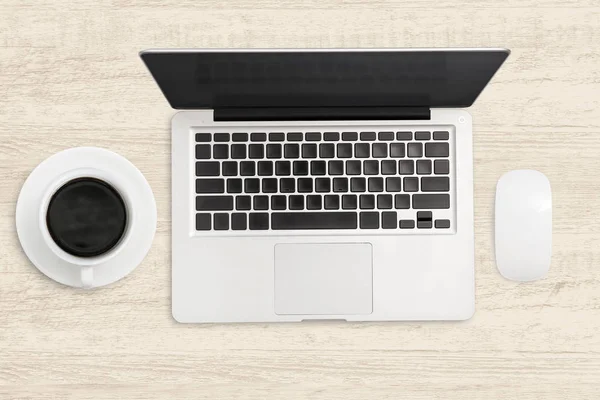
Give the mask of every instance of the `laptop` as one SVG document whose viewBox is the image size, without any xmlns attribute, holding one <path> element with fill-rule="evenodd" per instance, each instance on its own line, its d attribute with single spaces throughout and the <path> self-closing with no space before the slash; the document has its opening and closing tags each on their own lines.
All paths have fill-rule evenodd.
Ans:
<svg viewBox="0 0 600 400">
<path fill-rule="evenodd" d="M 172 119 L 172 315 L 182 323 L 279 322 L 322 320 L 369 321 L 428 320 L 466 320 L 474 314 L 473 154 L 471 117 L 464 109 L 472 104 L 510 53 L 505 49 L 385 49 L 207 50 L 147 50 L 139 54 L 173 109 L 179 110 Z"/>
</svg>

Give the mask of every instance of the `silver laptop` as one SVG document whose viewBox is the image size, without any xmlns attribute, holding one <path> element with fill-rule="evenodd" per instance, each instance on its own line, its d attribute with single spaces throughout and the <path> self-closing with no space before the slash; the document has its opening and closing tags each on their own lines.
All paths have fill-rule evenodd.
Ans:
<svg viewBox="0 0 600 400">
<path fill-rule="evenodd" d="M 172 314 L 177 321 L 186 323 L 303 321 L 330 319 L 354 321 L 465 320 L 474 313 L 473 160 L 471 116 L 462 109 L 471 105 L 509 54 L 506 49 L 212 50 L 147 50 L 140 55 L 173 109 L 181 110 L 172 118 Z"/>
</svg>

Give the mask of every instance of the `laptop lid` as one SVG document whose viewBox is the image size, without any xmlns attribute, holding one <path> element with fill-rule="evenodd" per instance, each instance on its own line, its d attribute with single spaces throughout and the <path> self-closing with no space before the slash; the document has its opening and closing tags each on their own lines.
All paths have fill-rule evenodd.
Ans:
<svg viewBox="0 0 600 400">
<path fill-rule="evenodd" d="M 145 50 L 139 54 L 171 106 L 176 109 L 251 109 L 353 108 L 368 107 L 388 109 L 402 107 L 414 109 L 438 107 L 453 108 L 469 108 L 510 53 L 507 49 L 347 49 L 263 50 L 256 49 L 236 50 L 165 50 Z"/>
</svg>

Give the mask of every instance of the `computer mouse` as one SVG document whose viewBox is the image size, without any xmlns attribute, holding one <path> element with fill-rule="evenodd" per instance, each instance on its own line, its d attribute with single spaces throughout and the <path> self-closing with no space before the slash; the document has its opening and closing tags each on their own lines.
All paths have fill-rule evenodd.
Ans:
<svg viewBox="0 0 600 400">
<path fill-rule="evenodd" d="M 495 251 L 497 268 L 502 276 L 510 280 L 521 281 L 533 281 L 544 278 L 548 273 L 551 261 L 552 235 L 552 198 L 550 182 L 543 173 L 533 170 L 514 170 L 503 175 L 497 182 L 495 204 Z"/>
</svg>

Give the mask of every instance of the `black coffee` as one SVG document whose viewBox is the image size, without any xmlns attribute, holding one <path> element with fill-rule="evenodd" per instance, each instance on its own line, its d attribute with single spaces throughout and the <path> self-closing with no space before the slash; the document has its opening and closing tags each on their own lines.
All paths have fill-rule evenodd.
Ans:
<svg viewBox="0 0 600 400">
<path fill-rule="evenodd" d="M 127 215 L 125 203 L 119 193 L 110 184 L 95 178 L 79 178 L 70 181 L 57 190 L 50 200 L 47 212 L 46 221 L 49 232 L 55 243 L 66 252 L 72 255 L 80 257 L 92 257 L 101 255 L 109 251 L 116 246 L 121 239 L 125 231 L 127 222 Z"/>
</svg>

